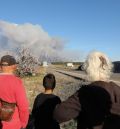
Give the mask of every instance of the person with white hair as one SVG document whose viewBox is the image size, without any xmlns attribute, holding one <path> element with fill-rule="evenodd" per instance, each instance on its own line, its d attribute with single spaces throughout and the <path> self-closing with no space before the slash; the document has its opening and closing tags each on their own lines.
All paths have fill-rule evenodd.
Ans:
<svg viewBox="0 0 120 129">
<path fill-rule="evenodd" d="M 88 55 L 84 64 L 83 67 L 87 75 L 87 79 L 90 83 L 86 85 L 84 85 L 74 94 L 67 99 L 67 100 L 56 106 L 56 108 L 54 112 L 54 116 L 55 118 L 59 123 L 67 121 L 73 119 L 77 118 L 77 129 L 120 129 L 120 87 L 112 81 L 111 82 L 110 78 L 112 71 L 113 66 L 111 61 L 110 60 L 104 53 L 95 51 L 93 52 L 92 52 Z"/>
<path fill-rule="evenodd" d="M 88 55 L 86 60 L 83 66 L 83 69 L 86 71 L 88 78 L 86 79 L 92 82 L 95 81 L 101 81 L 99 80 L 103 81 L 107 81 L 108 82 L 110 78 L 112 71 L 113 66 L 111 61 L 109 59 L 105 54 L 100 52 L 95 51 L 93 52 L 92 52 Z"/>
</svg>

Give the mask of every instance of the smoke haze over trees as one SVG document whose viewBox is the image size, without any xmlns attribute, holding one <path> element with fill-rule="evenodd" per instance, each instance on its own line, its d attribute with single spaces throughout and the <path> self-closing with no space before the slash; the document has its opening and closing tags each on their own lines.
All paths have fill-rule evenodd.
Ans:
<svg viewBox="0 0 120 129">
<path fill-rule="evenodd" d="M 73 60 L 76 58 L 78 58 L 76 53 L 68 51 L 70 52 L 65 51 L 65 40 L 61 39 L 63 38 L 52 37 L 39 25 L 34 25 L 29 23 L 21 24 L 17 24 L 11 23 L 4 21 L 1 20 L 0 23 L 0 51 L 2 52 L 7 51 L 5 52 L 12 51 L 14 54 L 16 51 L 16 49 L 21 48 L 28 48 L 31 52 L 34 55 L 39 58 L 40 61 L 50 61 L 48 62 L 56 61 Z"/>
</svg>

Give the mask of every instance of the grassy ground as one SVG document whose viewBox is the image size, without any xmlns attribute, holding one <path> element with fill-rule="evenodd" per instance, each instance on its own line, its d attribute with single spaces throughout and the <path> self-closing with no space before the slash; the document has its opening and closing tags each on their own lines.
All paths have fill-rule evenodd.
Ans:
<svg viewBox="0 0 120 129">
<path fill-rule="evenodd" d="M 34 76 L 30 76 L 22 78 L 22 79 L 24 83 L 28 99 L 29 99 L 30 107 L 30 111 L 31 111 L 35 97 L 40 93 L 44 91 L 44 89 L 42 85 L 43 78 L 45 75 L 45 74 L 49 73 L 53 73 L 55 75 L 57 84 L 56 83 L 56 87 L 54 91 L 54 94 L 58 95 L 61 99 L 62 100 L 64 100 L 76 91 L 79 87 L 78 84 L 79 86 L 80 81 L 78 81 L 70 77 L 68 77 L 65 75 L 59 74 L 61 73 L 56 73 L 53 69 L 52 67 L 52 70 L 50 66 L 50 68 L 46 68 L 40 67 L 39 71 L 40 71 L 38 75 Z"/>
<path fill-rule="evenodd" d="M 40 71 L 38 75 L 34 76 L 30 76 L 22 78 L 23 81 L 25 86 L 27 96 L 29 101 L 30 107 L 30 111 L 31 111 L 33 104 L 35 98 L 37 94 L 40 94 L 38 93 L 43 92 L 42 81 L 44 76 L 46 72 L 46 69 L 45 69 L 41 67 L 40 67 L 39 71 Z"/>
<path fill-rule="evenodd" d="M 76 91 L 79 87 L 79 85 L 81 81 L 73 79 L 74 78 L 68 77 L 65 75 L 63 75 L 60 73 L 55 72 L 54 68 L 52 66 L 52 69 L 48 67 L 49 68 L 45 68 L 41 67 L 40 66 L 39 73 L 37 76 L 27 77 L 22 78 L 22 79 L 24 83 L 28 99 L 29 99 L 30 107 L 30 112 L 32 109 L 35 97 L 40 93 L 44 91 L 44 89 L 42 85 L 43 78 L 46 73 L 53 73 L 55 75 L 57 84 L 56 83 L 56 87 L 54 91 L 54 94 L 58 95 L 61 99 L 62 101 L 66 99 Z M 76 128 L 76 123 L 73 121 L 72 121 L 65 123 L 61 124 L 61 129 L 72 129 Z"/>
</svg>

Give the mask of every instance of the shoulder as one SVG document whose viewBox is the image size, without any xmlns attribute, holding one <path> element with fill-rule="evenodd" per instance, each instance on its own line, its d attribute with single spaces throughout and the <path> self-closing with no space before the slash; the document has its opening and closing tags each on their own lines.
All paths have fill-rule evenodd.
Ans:
<svg viewBox="0 0 120 129">
<path fill-rule="evenodd" d="M 88 85 L 95 85 L 100 86 L 109 85 L 109 82 L 103 81 L 94 81 L 96 82 L 92 82 L 92 83 Z"/>
<path fill-rule="evenodd" d="M 43 93 L 41 93 L 37 95 L 35 99 L 37 99 L 43 96 Z"/>
<path fill-rule="evenodd" d="M 15 82 L 22 83 L 22 79 L 21 78 L 14 75 L 3 75 L 7 77 L 5 78 L 9 78 L 9 80 L 13 80 Z"/>
<path fill-rule="evenodd" d="M 115 83 L 116 82 L 110 81 L 110 85 L 120 87 L 120 86 Z"/>
<path fill-rule="evenodd" d="M 4 75 L 1 74 L 0 76 L 2 79 L 7 81 L 12 84 L 21 84 L 22 82 L 22 80 L 18 77 L 12 74 L 2 74 Z"/>
<path fill-rule="evenodd" d="M 55 96 L 57 101 L 61 102 L 61 100 L 59 96 Z"/>
<path fill-rule="evenodd" d="M 50 97 L 51 98 L 55 100 L 60 100 L 60 97 L 54 94 L 51 94 Z"/>
<path fill-rule="evenodd" d="M 110 83 L 111 87 L 111 89 L 114 89 L 112 90 L 120 94 L 120 86 L 116 84 L 116 83 L 111 81 Z"/>
<path fill-rule="evenodd" d="M 53 98 L 54 96 L 55 98 L 60 99 L 60 97 L 56 95 L 53 94 Z"/>
<path fill-rule="evenodd" d="M 83 86 L 82 86 L 79 91 L 79 96 L 81 94 L 86 95 L 91 94 L 91 95 L 95 94 L 99 95 L 97 94 L 100 93 L 107 92 L 105 88 L 99 85 L 95 84 L 91 84 Z"/>
</svg>

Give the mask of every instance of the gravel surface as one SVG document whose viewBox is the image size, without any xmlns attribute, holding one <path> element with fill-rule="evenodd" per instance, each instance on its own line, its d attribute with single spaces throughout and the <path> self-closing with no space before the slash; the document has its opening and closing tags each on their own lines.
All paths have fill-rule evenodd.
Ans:
<svg viewBox="0 0 120 129">
<path fill-rule="evenodd" d="M 71 95 L 77 91 L 83 83 L 83 81 L 75 79 L 66 75 L 60 73 L 55 71 L 55 69 L 47 68 L 46 73 L 53 73 L 55 75 L 57 84 L 56 85 L 56 89 L 55 87 L 54 93 L 59 96 L 60 96 L 61 100 L 65 100 L 66 99 Z"/>
</svg>

